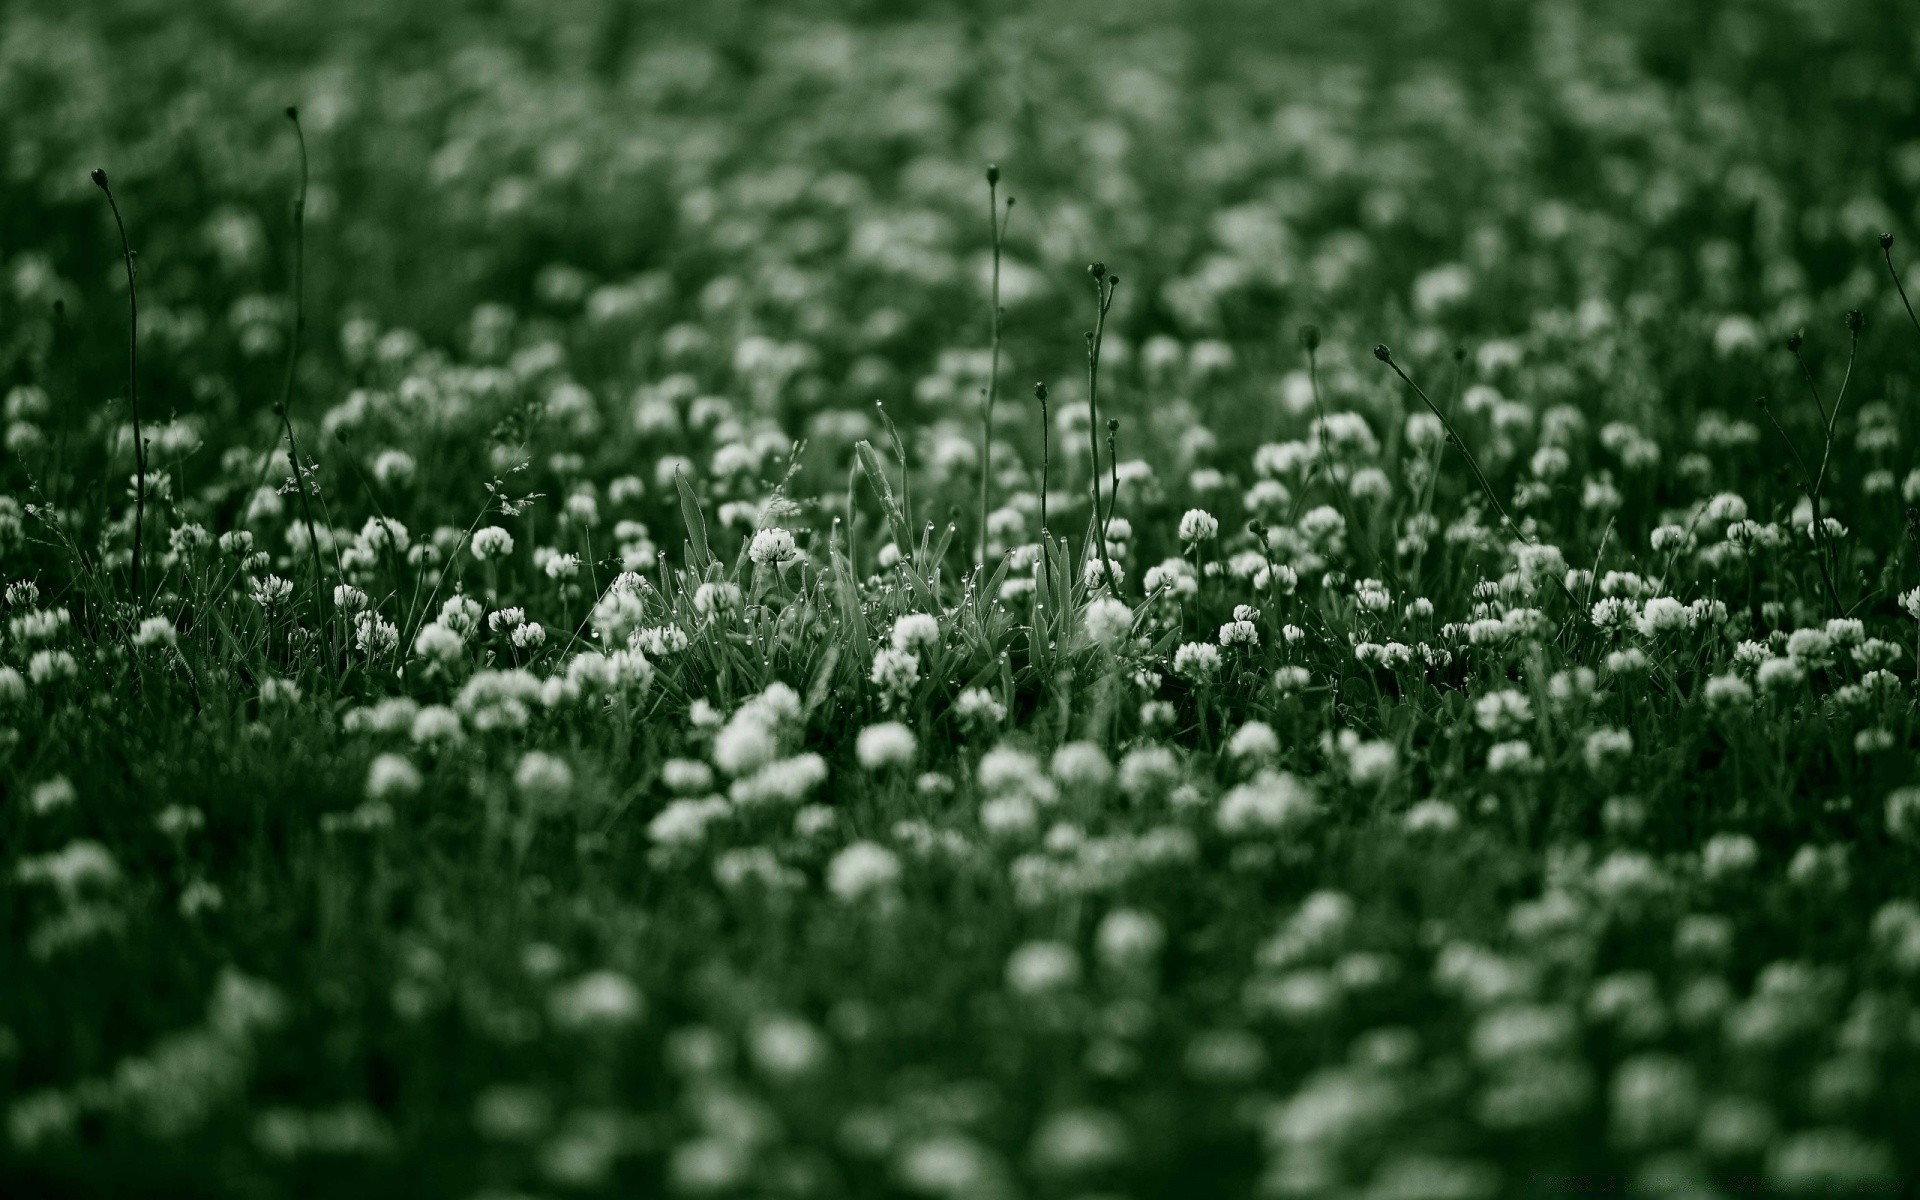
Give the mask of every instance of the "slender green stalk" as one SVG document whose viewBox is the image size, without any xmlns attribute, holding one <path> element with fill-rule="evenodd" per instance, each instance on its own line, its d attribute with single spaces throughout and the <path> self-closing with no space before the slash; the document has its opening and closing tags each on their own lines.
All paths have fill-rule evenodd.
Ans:
<svg viewBox="0 0 1920 1200">
<path fill-rule="evenodd" d="M 1920 316 L 1916 316 L 1891 257 L 1891 248 L 1894 239 L 1891 233 L 1881 234 L 1880 243 L 1886 264 L 1904 306 L 1917 331 L 1920 331 Z"/>
<path fill-rule="evenodd" d="M 290 407 L 304 322 L 304 220 L 309 180 L 308 155 L 296 107 L 290 106 L 284 111 L 295 131 L 299 155 L 299 183 L 293 206 L 293 229 L 294 251 L 290 290 L 293 307 L 289 338 L 289 350 L 281 398 L 275 410 L 281 418 L 289 452 L 289 456 L 307 527 L 314 574 L 314 587 L 317 619 L 324 619 L 326 608 L 324 593 L 324 569 L 319 547 L 319 532 L 306 484 L 305 469 L 301 461 L 290 416 Z"/>
<path fill-rule="evenodd" d="M 1003 218 L 997 197 L 998 167 L 990 164 L 986 173 L 989 189 L 989 223 L 992 260 L 990 290 L 990 314 L 991 338 L 989 378 L 984 402 L 981 450 L 981 476 L 979 565 L 983 570 L 986 562 L 987 529 L 990 506 L 991 462 L 994 412 L 997 400 L 997 388 L 1002 339 L 1001 324 L 1004 314 L 1000 304 L 1001 257 L 1006 229 L 1015 200 L 1008 197 Z"/>
<path fill-rule="evenodd" d="M 1796 445 L 1780 423 L 1763 396 L 1756 399 L 1756 404 L 1766 415 L 1794 458 L 1801 471 L 1803 489 L 1809 496 L 1813 511 L 1812 534 L 1815 544 L 1815 555 L 1830 602 L 1837 612 L 1840 607 L 1836 588 L 1830 574 L 1824 549 L 1824 529 L 1819 518 L 1818 502 L 1815 496 L 1813 475 Z"/>
<path fill-rule="evenodd" d="M 1041 409 L 1042 455 L 1042 471 L 1040 493 L 1040 528 L 1043 546 L 1049 528 L 1047 514 L 1047 499 L 1050 483 L 1050 419 L 1047 401 L 1049 396 L 1047 385 L 1043 382 L 1035 382 L 1033 390 Z"/>
<path fill-rule="evenodd" d="M 1094 521 L 1098 528 L 1097 538 L 1101 561 L 1108 585 L 1117 594 L 1120 582 L 1107 552 L 1107 526 L 1109 513 L 1102 509 L 1098 447 L 1099 410 L 1098 405 L 1098 371 L 1106 317 L 1112 305 L 1120 277 L 1107 274 L 1104 264 L 1096 262 L 1088 267 L 1094 283 L 1097 305 L 1096 328 L 1087 334 L 1088 358 L 1090 478 Z"/>
<path fill-rule="evenodd" d="M 134 258 L 124 223 L 106 173 L 97 167 L 91 174 L 91 179 L 107 198 L 121 239 L 129 293 L 128 358 L 128 381 L 129 403 L 133 427 L 136 468 L 135 516 L 131 570 L 132 597 L 136 608 L 144 605 L 141 576 L 143 555 L 144 506 L 147 489 L 146 449 L 139 409 L 137 381 L 137 294 Z"/>
<path fill-rule="evenodd" d="M 1415 381 L 1410 378 L 1393 358 L 1391 351 L 1386 345 L 1375 345 L 1373 352 L 1376 358 L 1387 365 L 1410 387 L 1416 392 L 1429 409 L 1441 422 L 1448 441 L 1461 453 L 1483 492 L 1506 526 L 1518 531 L 1518 527 L 1503 506 L 1469 450 L 1454 428 L 1450 420 Z"/>
<path fill-rule="evenodd" d="M 1317 327 L 1309 325 L 1301 329 L 1301 344 L 1307 355 L 1309 370 L 1310 388 L 1319 428 L 1316 441 L 1323 470 L 1340 510 L 1352 531 L 1356 543 L 1366 546 L 1370 558 L 1379 559 L 1370 538 L 1365 537 L 1346 490 L 1334 469 L 1327 429 L 1327 417 L 1318 383 L 1317 366 L 1317 352 L 1320 342 L 1320 333 Z"/>
</svg>

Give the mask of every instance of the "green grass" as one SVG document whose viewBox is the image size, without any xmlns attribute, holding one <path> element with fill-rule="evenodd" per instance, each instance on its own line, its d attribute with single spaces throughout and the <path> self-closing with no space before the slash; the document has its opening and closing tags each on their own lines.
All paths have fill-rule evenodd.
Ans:
<svg viewBox="0 0 1920 1200">
<path fill-rule="evenodd" d="M 957 6 L 516 4 L 15 3 L 0 13 L 0 617 L 0 1192 L 10 1196 L 1240 1196 L 1905 1195 L 1915 1187 L 1920 965 L 1916 394 L 1917 52 L 1893 3 L 1437 3 Z"/>
</svg>

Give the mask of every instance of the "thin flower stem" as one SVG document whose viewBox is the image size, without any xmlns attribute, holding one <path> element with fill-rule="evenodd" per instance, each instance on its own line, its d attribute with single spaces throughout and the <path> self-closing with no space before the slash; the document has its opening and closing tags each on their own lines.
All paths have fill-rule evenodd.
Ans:
<svg viewBox="0 0 1920 1200">
<path fill-rule="evenodd" d="M 1106 318 L 1119 282 L 1119 277 L 1107 275 L 1103 264 L 1095 263 L 1089 269 L 1094 281 L 1097 305 L 1096 328 L 1087 336 L 1088 354 L 1090 477 L 1094 523 L 1097 527 L 1098 549 L 1108 586 L 1118 595 L 1119 581 L 1107 551 L 1107 513 L 1102 509 L 1098 447 L 1099 412 L 1098 407 L 1098 370 Z"/>
<path fill-rule="evenodd" d="M 997 198 L 998 168 L 991 165 L 987 171 L 989 190 L 989 222 L 992 260 L 990 290 L 990 315 L 991 341 L 989 378 L 984 405 L 981 450 L 981 485 L 978 565 L 983 569 L 986 563 L 990 498 L 993 427 L 1002 341 L 1000 290 L 1002 247 L 1014 200 L 1008 197 L 1004 219 Z"/>
<path fill-rule="evenodd" d="M 316 619 L 324 619 L 324 568 L 319 546 L 319 532 L 306 484 L 306 472 L 300 458 L 290 415 L 290 407 L 304 322 L 304 221 L 309 178 L 308 155 L 296 107 L 288 106 L 286 114 L 295 132 L 299 154 L 299 183 L 293 206 L 294 255 L 290 289 L 293 304 L 288 357 L 281 398 L 275 409 L 282 420 L 292 468 L 308 531 L 309 546 L 313 563 Z"/>
<path fill-rule="evenodd" d="M 1891 247 L 1893 243 L 1893 234 L 1882 234 L 1881 245 L 1886 265 L 1910 319 L 1917 331 L 1920 331 L 1920 316 L 1916 316 L 1891 257 Z"/>
<path fill-rule="evenodd" d="M 120 237 L 129 292 L 128 357 L 128 382 L 129 404 L 133 427 L 136 473 L 135 516 L 131 570 L 131 588 L 135 608 L 145 605 L 141 581 L 143 549 L 144 506 L 147 489 L 146 450 L 138 401 L 137 372 L 138 316 L 134 256 L 122 217 L 104 169 L 94 169 L 92 179 L 106 196 Z"/>
</svg>

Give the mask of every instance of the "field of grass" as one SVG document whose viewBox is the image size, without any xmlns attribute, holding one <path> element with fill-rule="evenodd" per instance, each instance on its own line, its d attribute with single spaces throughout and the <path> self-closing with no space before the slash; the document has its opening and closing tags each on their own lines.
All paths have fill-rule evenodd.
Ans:
<svg viewBox="0 0 1920 1200">
<path fill-rule="evenodd" d="M 1895 0 L 952 0 L 713 0 L 686 6 L 611 0 L 7 0 L 0 18 L 0 1196 L 935 1198 L 1272 1197 L 1385 1200 L 1910 1196 L 1920 1181 L 1920 319 L 1920 22 Z"/>
</svg>

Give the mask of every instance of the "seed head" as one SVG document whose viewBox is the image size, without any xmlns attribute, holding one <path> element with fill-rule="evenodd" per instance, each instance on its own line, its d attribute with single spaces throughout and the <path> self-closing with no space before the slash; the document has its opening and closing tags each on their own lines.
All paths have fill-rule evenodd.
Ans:
<svg viewBox="0 0 1920 1200">
<path fill-rule="evenodd" d="M 90 178 L 95 185 L 104 191 L 109 188 L 109 184 L 107 175 L 103 168 L 94 168 L 90 174 Z"/>
<path fill-rule="evenodd" d="M 1109 434 L 1117 434 L 1120 422 L 1114 418 L 1109 418 L 1106 423 Z"/>
<path fill-rule="evenodd" d="M 1864 317 L 1862 311 L 1858 309 L 1850 309 L 1847 313 L 1845 318 L 1847 327 L 1851 332 L 1856 333 L 1860 332 L 1864 325 Z"/>
<path fill-rule="evenodd" d="M 1787 339 L 1786 345 L 1790 352 L 1798 354 L 1804 342 L 1804 336 L 1800 333 L 1796 333 Z"/>
<path fill-rule="evenodd" d="M 1310 353 L 1316 351 L 1321 343 L 1321 332 L 1318 326 L 1313 324 L 1305 324 L 1300 327 L 1299 334 L 1299 340 L 1302 347 Z"/>
<path fill-rule="evenodd" d="M 1033 385 L 1033 392 L 1037 400 L 1043 403 L 1048 399 L 1049 391 L 1047 384 L 1043 381 L 1037 382 Z"/>
<path fill-rule="evenodd" d="M 1104 263 L 1096 261 L 1090 264 L 1088 268 L 1089 275 L 1096 280 L 1102 279 L 1106 273 L 1106 267 Z"/>
<path fill-rule="evenodd" d="M 293 105 L 287 105 L 284 111 L 286 116 L 289 120 L 297 122 L 299 114 L 297 106 Z"/>
<path fill-rule="evenodd" d="M 1384 363 L 1392 362 L 1392 353 L 1389 347 L 1384 344 L 1376 344 L 1372 351 L 1375 358 Z"/>
<path fill-rule="evenodd" d="M 990 185 L 997 185 L 1000 177 L 1000 171 L 997 164 L 989 164 L 986 169 L 986 179 Z"/>
<path fill-rule="evenodd" d="M 1879 244 L 1883 250 L 1890 250 L 1893 244 L 1894 236 L 1891 232 L 1887 232 L 1880 235 L 1879 240 Z"/>
</svg>

